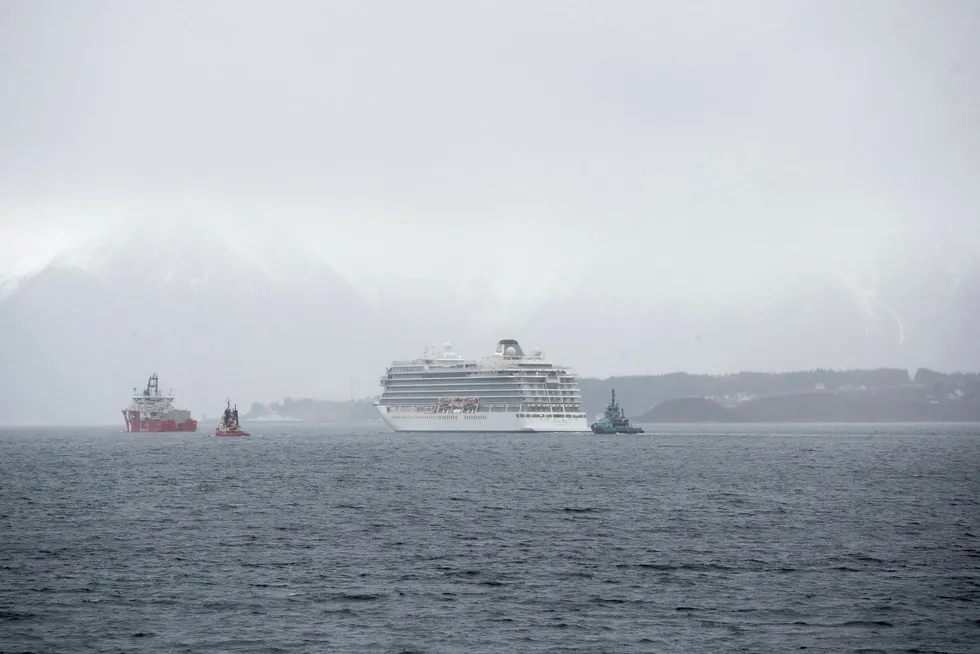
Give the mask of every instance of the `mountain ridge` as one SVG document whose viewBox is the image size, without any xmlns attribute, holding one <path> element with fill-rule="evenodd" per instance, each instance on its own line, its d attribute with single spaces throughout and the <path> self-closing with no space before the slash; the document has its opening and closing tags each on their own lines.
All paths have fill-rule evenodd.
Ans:
<svg viewBox="0 0 980 654">
<path fill-rule="evenodd" d="M 150 239 L 147 243 L 120 241 L 120 247 L 96 253 L 103 256 L 93 270 L 84 255 L 94 247 L 92 241 L 21 281 L 17 289 L 0 303 L 0 342 L 17 344 L 0 352 L 0 417 L 5 422 L 36 419 L 39 414 L 75 421 L 97 422 L 126 405 L 130 387 L 140 384 L 151 371 L 159 372 L 162 382 L 178 388 L 178 403 L 200 412 L 222 401 L 226 395 L 279 394 L 288 382 L 304 393 L 323 390 L 321 369 L 353 368 L 368 344 L 357 324 L 374 323 L 379 317 L 348 283 L 324 264 L 302 279 L 273 279 L 233 247 L 197 241 L 176 252 L 172 242 Z M 299 346 L 323 341 L 347 343 L 355 347 L 310 350 Z M 350 386 L 345 376 L 333 380 L 338 394 Z M 173 264 L 181 274 L 169 274 L 162 264 Z M 52 395 L 63 399 L 51 404 Z"/>
<path fill-rule="evenodd" d="M 834 278 L 811 274 L 762 288 L 759 293 L 705 308 L 697 298 L 676 297 L 656 302 L 637 298 L 635 289 L 617 289 L 595 279 L 512 316 L 489 284 L 449 279 L 435 282 L 422 279 L 375 285 L 367 295 L 314 252 L 285 238 L 264 243 L 265 249 L 235 245 L 224 230 L 181 231 L 176 224 L 159 233 L 134 226 L 105 240 L 93 239 L 52 260 L 38 272 L 21 278 L 0 306 L 0 422 L 49 418 L 92 421 L 114 415 L 128 399 L 129 390 L 155 371 L 178 391 L 178 403 L 204 413 L 231 394 L 241 405 L 271 397 L 347 397 L 354 386 L 360 396 L 377 388 L 377 380 L 392 360 L 416 357 L 425 343 L 451 340 L 468 359 L 487 353 L 500 338 L 517 336 L 527 346 L 541 346 L 553 360 L 591 378 L 672 370 L 718 371 L 749 369 L 876 368 L 884 366 L 980 369 L 980 352 L 970 325 L 980 324 L 980 275 L 973 259 L 947 265 L 955 274 L 941 272 L 949 261 L 923 256 L 914 270 L 889 270 L 868 278 L 853 277 L 866 298 L 880 297 L 900 323 L 870 300 L 863 305 L 856 301 L 854 289 Z M 936 263 L 935 275 L 923 261 Z"/>
</svg>

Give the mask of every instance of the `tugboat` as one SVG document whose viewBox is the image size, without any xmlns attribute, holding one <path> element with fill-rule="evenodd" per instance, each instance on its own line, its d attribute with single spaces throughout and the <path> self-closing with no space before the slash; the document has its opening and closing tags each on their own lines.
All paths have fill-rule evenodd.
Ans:
<svg viewBox="0 0 980 654">
<path fill-rule="evenodd" d="M 250 435 L 240 427 L 237 406 L 231 407 L 230 398 L 227 402 L 226 407 L 215 431 L 215 436 L 246 436 Z"/>
<path fill-rule="evenodd" d="M 614 389 L 613 389 L 610 403 L 606 406 L 604 416 L 590 426 L 594 434 L 612 434 L 616 433 L 627 434 L 645 433 L 642 428 L 631 425 L 630 421 L 626 418 L 623 410 L 617 403 Z"/>
</svg>

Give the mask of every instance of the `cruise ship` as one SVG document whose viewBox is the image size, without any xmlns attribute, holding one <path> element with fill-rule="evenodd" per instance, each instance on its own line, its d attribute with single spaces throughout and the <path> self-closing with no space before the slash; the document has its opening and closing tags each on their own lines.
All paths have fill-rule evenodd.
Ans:
<svg viewBox="0 0 980 654">
<path fill-rule="evenodd" d="M 539 349 L 526 355 L 516 340 L 500 340 L 493 355 L 479 360 L 465 360 L 454 352 L 450 343 L 445 344 L 441 351 L 430 345 L 419 359 L 393 362 L 381 379 L 382 393 L 375 403 L 384 421 L 397 432 L 423 431 L 460 432 L 589 432 L 577 376 L 566 367 L 550 364 Z"/>
</svg>

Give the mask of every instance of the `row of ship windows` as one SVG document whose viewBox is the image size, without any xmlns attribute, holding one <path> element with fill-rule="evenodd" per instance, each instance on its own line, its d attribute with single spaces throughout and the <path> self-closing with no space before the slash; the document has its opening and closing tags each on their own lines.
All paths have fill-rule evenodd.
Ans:
<svg viewBox="0 0 980 654">
<path fill-rule="evenodd" d="M 560 380 L 570 384 L 578 381 L 578 377 L 571 375 L 414 375 L 410 376 L 394 375 L 385 375 L 381 378 L 388 381 L 418 381 L 422 382 L 453 381 L 510 381 L 521 380 L 538 381 L 551 380 L 555 381 Z"/>
<path fill-rule="evenodd" d="M 447 397 L 458 396 L 463 397 L 505 393 L 520 395 L 528 394 L 547 395 L 571 394 L 580 395 L 581 391 L 576 388 L 536 388 L 516 387 L 484 388 L 480 389 L 474 388 L 441 389 L 410 387 L 389 387 L 384 390 L 384 394 L 413 394 L 437 397 Z"/>
<path fill-rule="evenodd" d="M 575 374 L 565 369 L 549 367 L 525 368 L 491 368 L 465 367 L 431 367 L 427 370 L 420 368 L 407 369 L 403 368 L 388 368 L 385 373 L 392 374 L 422 374 L 426 376 L 449 375 L 491 375 L 514 374 L 528 375 L 543 374 Z"/>
<path fill-rule="evenodd" d="M 485 415 L 465 414 L 453 414 L 449 415 L 439 415 L 435 416 L 423 415 L 412 415 L 398 416 L 398 419 L 423 419 L 454 420 L 458 420 L 460 417 L 465 420 L 485 420 L 489 417 Z M 522 413 L 517 413 L 516 418 L 537 418 L 560 419 L 571 419 L 586 418 L 586 414 L 582 413 L 576 414 L 566 414 L 557 416 L 552 414 Z"/>
<path fill-rule="evenodd" d="M 528 377 L 532 378 L 553 377 L 563 377 L 577 380 L 578 376 L 562 370 L 460 370 L 449 372 L 432 372 L 410 371 L 389 370 L 386 377 L 402 379 L 475 379 L 499 377 Z"/>
<path fill-rule="evenodd" d="M 520 394 L 525 392 L 548 393 L 582 393 L 577 386 L 486 386 L 482 387 L 468 386 L 449 387 L 387 386 L 381 389 L 383 393 L 395 392 L 400 393 L 412 392 L 443 397 L 458 396 L 463 397 L 491 393 L 510 392 Z"/>
<path fill-rule="evenodd" d="M 496 386 L 506 388 L 518 388 L 522 387 L 537 388 L 553 387 L 578 388 L 578 384 L 570 382 L 559 382 L 539 380 L 507 379 L 491 379 L 467 380 L 463 379 L 452 381 L 420 383 L 416 381 L 407 381 L 391 379 L 386 379 L 380 384 L 389 388 L 396 386 L 400 387 L 419 388 L 491 388 Z"/>
<path fill-rule="evenodd" d="M 386 405 L 386 413 L 410 413 L 432 415 L 468 415 L 481 413 L 500 412 L 531 412 L 551 415 L 555 414 L 566 415 L 581 412 L 581 406 L 576 404 L 547 406 L 531 405 L 524 405 L 517 403 L 508 405 L 503 404 L 495 405 L 481 405 L 471 410 L 464 410 L 457 412 L 447 411 L 443 408 L 430 405 Z"/>
<path fill-rule="evenodd" d="M 482 359 L 444 359 L 436 357 L 423 357 L 419 359 L 397 359 L 391 362 L 391 368 L 414 368 L 425 365 L 460 366 L 478 366 L 482 363 L 486 366 L 487 356 Z M 552 368 L 559 364 L 541 359 L 508 359 L 504 361 L 511 361 L 510 365 L 531 368 L 538 368 L 545 367 Z M 491 362 L 496 358 L 490 358 Z"/>
<path fill-rule="evenodd" d="M 388 388 L 449 389 L 512 388 L 522 388 L 535 389 L 558 388 L 579 390 L 579 384 L 540 383 L 519 382 L 479 384 L 465 383 L 430 384 L 408 383 L 391 383 L 389 382 L 382 385 Z"/>
<path fill-rule="evenodd" d="M 459 371 L 492 373 L 496 372 L 525 371 L 533 372 L 544 371 L 557 371 L 566 372 L 566 369 L 551 363 L 519 364 L 511 364 L 506 367 L 482 367 L 478 364 L 473 362 L 455 362 L 449 365 L 428 365 L 429 372 L 454 372 Z M 426 370 L 426 366 L 418 364 L 408 364 L 394 363 L 386 368 L 390 372 L 417 372 Z"/>
<path fill-rule="evenodd" d="M 412 390 L 427 390 L 453 392 L 458 391 L 462 393 L 473 392 L 484 389 L 493 390 L 505 389 L 524 390 L 565 390 L 580 391 L 579 384 L 539 383 L 493 383 L 483 384 L 461 383 L 435 384 L 401 383 L 386 382 L 381 385 L 383 389 Z"/>
<path fill-rule="evenodd" d="M 482 379 L 434 380 L 416 380 L 384 379 L 380 380 L 381 385 L 416 386 L 424 387 L 467 386 L 482 387 L 490 385 L 519 385 L 548 386 L 558 385 L 579 387 L 578 381 L 559 381 L 542 378 L 533 379 L 511 378 L 488 378 Z"/>
<path fill-rule="evenodd" d="M 492 398 L 505 396 L 528 397 L 582 397 L 581 392 L 576 389 L 558 390 L 488 389 L 449 390 L 451 391 L 427 389 L 423 390 L 411 389 L 385 389 L 381 395 L 382 398 L 395 397 L 401 398 L 410 397 L 420 397 L 434 399 L 455 398 L 464 399 L 472 397 L 481 398 Z"/>
<path fill-rule="evenodd" d="M 515 373 L 513 374 L 469 374 L 447 375 L 436 374 L 414 375 L 409 376 L 393 374 L 382 375 L 382 379 L 401 380 L 415 380 L 427 382 L 438 381 L 452 381 L 471 380 L 475 381 L 490 380 L 510 380 L 529 379 L 534 380 L 555 379 L 578 380 L 577 375 L 563 374 L 549 374 Z"/>
<path fill-rule="evenodd" d="M 462 395 L 477 394 L 483 392 L 515 391 L 558 392 L 580 392 L 579 387 L 570 385 L 564 386 L 498 385 L 481 387 L 470 385 L 461 385 L 444 387 L 440 386 L 396 385 L 389 385 L 385 387 L 385 392 L 406 392 L 415 391 L 430 394 L 448 394 L 457 393 Z"/>
<path fill-rule="evenodd" d="M 582 398 L 577 396 L 555 397 L 526 397 L 504 396 L 505 397 L 482 398 L 478 404 L 465 406 L 487 406 L 493 404 L 529 404 L 558 405 L 581 404 Z M 384 405 L 425 406 L 438 406 L 433 398 L 381 398 L 380 403 Z M 453 405 L 440 405 L 445 407 Z"/>
<path fill-rule="evenodd" d="M 425 419 L 429 420 L 433 419 L 446 420 L 456 420 L 461 417 L 465 420 L 485 420 L 489 417 L 485 415 L 467 414 L 453 414 L 449 415 L 439 415 L 435 416 L 427 415 L 412 415 L 398 416 L 398 419 Z"/>
</svg>

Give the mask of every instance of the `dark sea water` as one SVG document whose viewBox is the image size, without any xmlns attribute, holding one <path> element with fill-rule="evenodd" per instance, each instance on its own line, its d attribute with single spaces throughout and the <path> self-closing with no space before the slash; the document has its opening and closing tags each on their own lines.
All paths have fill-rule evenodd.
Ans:
<svg viewBox="0 0 980 654">
<path fill-rule="evenodd" d="M 0 430 L 0 652 L 772 652 L 979 652 L 980 640 L 980 426 L 657 426 L 641 436 L 543 435 L 396 435 L 371 426 L 252 425 L 255 435 L 235 440 L 199 434 L 129 435 L 112 428 Z"/>
</svg>

